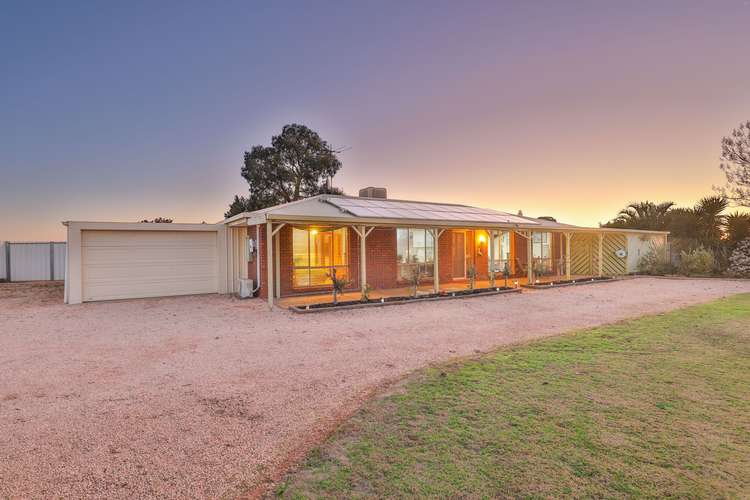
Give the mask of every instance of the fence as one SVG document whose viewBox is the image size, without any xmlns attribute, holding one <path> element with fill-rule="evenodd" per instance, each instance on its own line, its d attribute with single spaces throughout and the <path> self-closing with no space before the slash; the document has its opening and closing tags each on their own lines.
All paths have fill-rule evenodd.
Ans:
<svg viewBox="0 0 750 500">
<path fill-rule="evenodd" d="M 0 244 L 0 280 L 13 281 L 31 281 L 64 280 L 65 276 L 66 248 L 66 243 L 62 242 L 5 242 Z"/>
</svg>

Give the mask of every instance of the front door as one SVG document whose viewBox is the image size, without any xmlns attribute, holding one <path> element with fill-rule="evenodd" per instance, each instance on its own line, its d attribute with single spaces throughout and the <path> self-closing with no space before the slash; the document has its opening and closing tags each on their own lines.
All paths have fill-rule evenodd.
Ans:
<svg viewBox="0 0 750 500">
<path fill-rule="evenodd" d="M 466 278 L 466 237 L 464 231 L 452 231 L 453 238 L 452 245 L 453 250 L 452 263 L 452 272 L 453 278 Z"/>
</svg>

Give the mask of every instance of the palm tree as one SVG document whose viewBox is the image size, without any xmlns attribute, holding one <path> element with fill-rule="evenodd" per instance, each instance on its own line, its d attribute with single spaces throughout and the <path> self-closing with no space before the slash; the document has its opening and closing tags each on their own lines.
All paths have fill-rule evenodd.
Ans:
<svg viewBox="0 0 750 500">
<path fill-rule="evenodd" d="M 619 212 L 616 218 L 603 226 L 607 227 L 650 230 L 664 230 L 667 222 L 667 215 L 674 204 L 673 202 L 665 202 L 657 204 L 649 201 L 643 202 L 633 202 Z"/>
<path fill-rule="evenodd" d="M 726 215 L 724 223 L 724 231 L 727 243 L 732 247 L 741 241 L 747 238 L 750 238 L 750 213 L 734 212 Z"/>
<path fill-rule="evenodd" d="M 727 208 L 729 204 L 728 199 L 722 196 L 709 196 L 701 199 L 695 206 L 693 210 L 696 216 L 697 228 L 696 239 L 702 244 L 707 247 L 714 248 L 720 246 L 723 233 L 726 217 L 723 213 Z"/>
</svg>

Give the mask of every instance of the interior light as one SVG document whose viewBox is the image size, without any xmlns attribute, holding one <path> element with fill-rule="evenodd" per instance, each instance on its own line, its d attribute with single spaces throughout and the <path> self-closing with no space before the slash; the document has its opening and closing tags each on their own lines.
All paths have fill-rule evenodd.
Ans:
<svg viewBox="0 0 750 500">
<path fill-rule="evenodd" d="M 318 230 L 316 229 L 311 229 L 310 233 L 311 235 L 315 235 L 318 234 Z"/>
<path fill-rule="evenodd" d="M 486 239 L 484 234 L 480 234 L 479 237 L 479 241 L 480 243 L 484 243 Z"/>
</svg>

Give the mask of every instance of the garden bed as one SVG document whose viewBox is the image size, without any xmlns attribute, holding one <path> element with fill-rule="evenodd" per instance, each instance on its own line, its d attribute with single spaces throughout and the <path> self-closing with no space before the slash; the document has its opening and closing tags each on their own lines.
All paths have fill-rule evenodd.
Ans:
<svg viewBox="0 0 750 500">
<path fill-rule="evenodd" d="M 442 300 L 510 293 L 517 293 L 521 292 L 521 288 L 516 288 L 500 286 L 501 287 L 481 288 L 451 291 L 443 291 L 439 293 L 428 293 L 415 296 L 407 296 L 385 297 L 378 299 L 371 299 L 367 301 L 358 300 L 340 301 L 337 303 L 329 302 L 289 307 L 292 311 L 300 313 L 308 313 L 369 307 L 377 307 L 389 305 L 395 305 L 426 301 Z"/>
<path fill-rule="evenodd" d="M 615 278 L 611 276 L 603 276 L 601 277 L 593 277 L 581 278 L 573 280 L 563 280 L 543 282 L 539 282 L 532 284 L 526 284 L 520 286 L 531 289 L 545 289 L 569 286 L 583 285 L 602 282 L 613 281 Z"/>
</svg>

